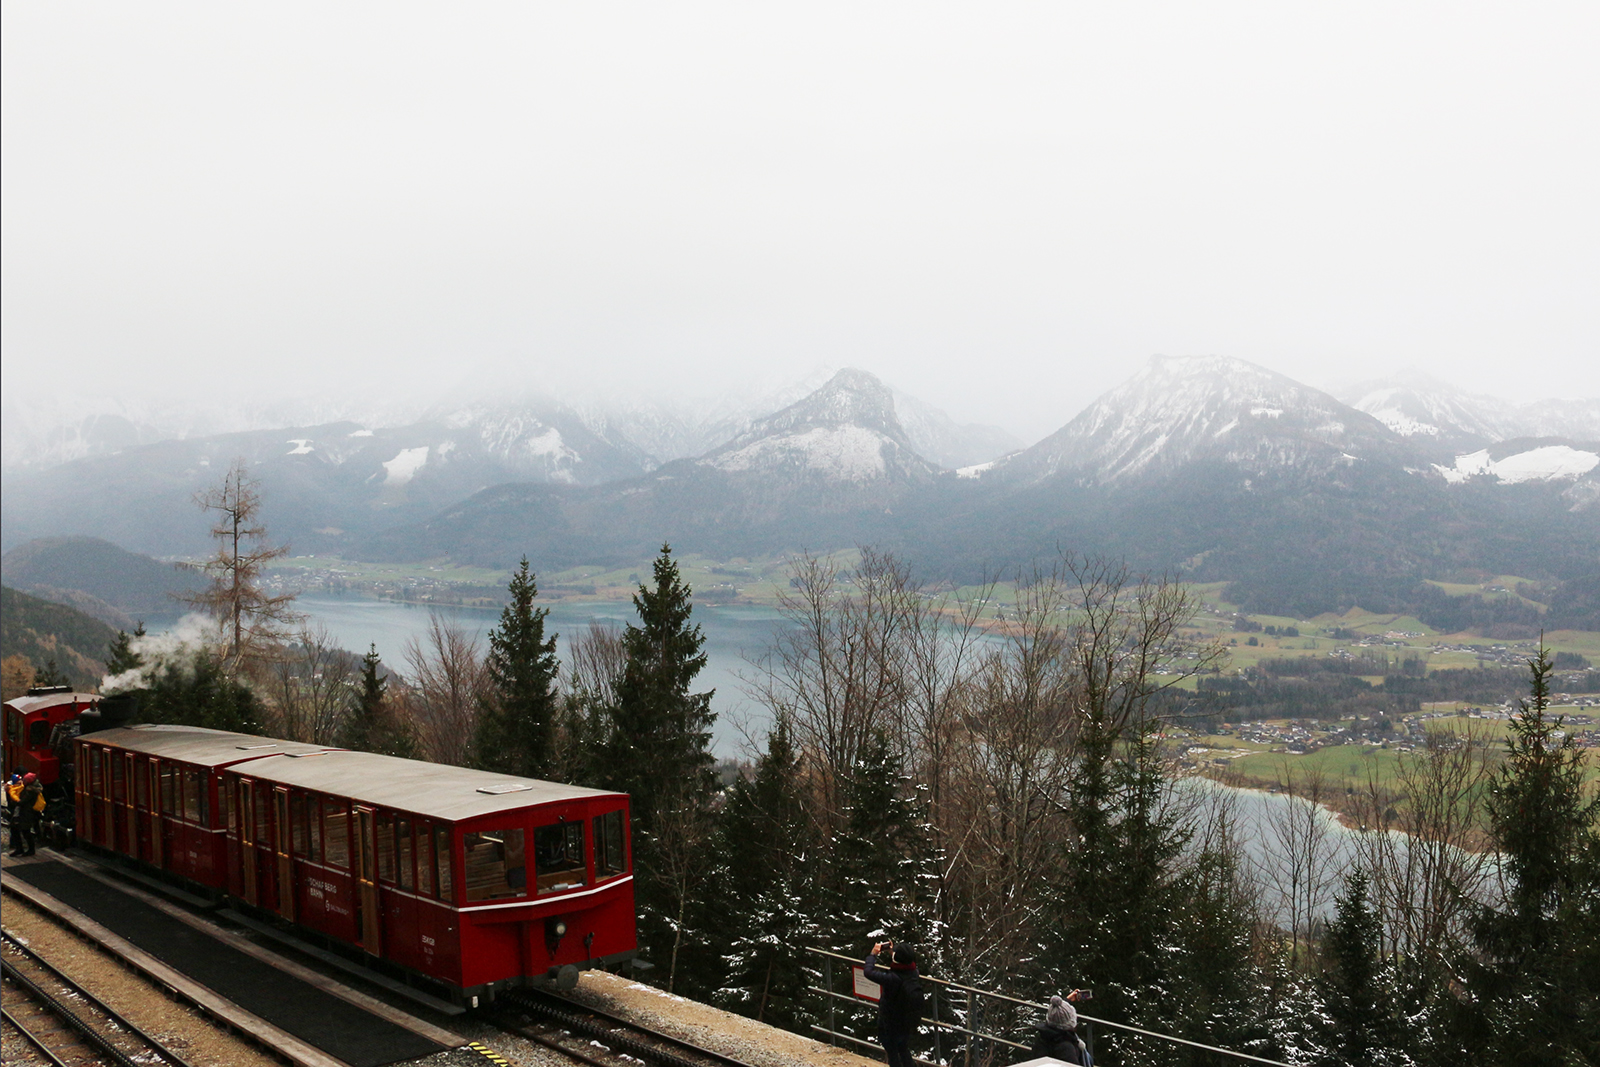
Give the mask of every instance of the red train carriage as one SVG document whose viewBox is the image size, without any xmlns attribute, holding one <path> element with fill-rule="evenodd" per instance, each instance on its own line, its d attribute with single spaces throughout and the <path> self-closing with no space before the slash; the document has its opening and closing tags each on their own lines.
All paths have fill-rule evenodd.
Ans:
<svg viewBox="0 0 1600 1067">
<path fill-rule="evenodd" d="M 100 699 L 99 695 L 77 692 L 66 686 L 30 688 L 26 695 L 4 702 L 3 744 L 4 771 L 7 777 L 13 772 L 34 773 L 47 789 L 55 784 L 60 774 L 60 761 L 51 744 L 52 733 L 57 726 L 78 718 L 84 711 L 96 707 Z"/>
<path fill-rule="evenodd" d="M 474 999 L 498 988 L 538 982 L 571 983 L 581 968 L 631 959 L 636 946 L 626 795 L 369 754 L 173 727 L 137 727 L 85 736 L 81 758 L 98 767 L 79 825 L 95 827 L 95 843 L 175 871 L 143 846 L 100 809 L 116 809 L 116 782 L 105 769 L 131 757 L 196 775 L 196 824 L 205 826 L 220 880 L 187 877 L 435 981 L 462 999 Z M 180 730 L 192 746 L 185 759 L 171 746 Z"/>
<path fill-rule="evenodd" d="M 324 747 L 221 731 L 170 725 L 142 725 L 104 730 L 78 737 L 74 745 L 77 769 L 76 824 L 78 840 L 145 862 L 214 890 L 227 889 L 229 856 L 225 811 L 220 804 L 217 775 L 224 766 L 282 752 L 311 753 L 324 751 Z"/>
</svg>

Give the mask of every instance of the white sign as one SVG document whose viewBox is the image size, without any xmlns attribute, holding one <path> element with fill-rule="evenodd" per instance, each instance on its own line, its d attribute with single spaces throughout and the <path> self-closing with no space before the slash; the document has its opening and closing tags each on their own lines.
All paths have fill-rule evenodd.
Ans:
<svg viewBox="0 0 1600 1067">
<path fill-rule="evenodd" d="M 859 998 L 874 1001 L 880 1000 L 881 992 L 881 986 L 877 983 L 866 979 L 863 966 L 857 965 L 852 967 L 854 988 L 853 992 Z"/>
</svg>

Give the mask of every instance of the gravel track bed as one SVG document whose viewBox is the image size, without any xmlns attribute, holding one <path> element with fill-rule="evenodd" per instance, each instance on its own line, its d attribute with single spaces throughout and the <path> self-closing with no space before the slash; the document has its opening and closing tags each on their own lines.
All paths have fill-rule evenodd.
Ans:
<svg viewBox="0 0 1600 1067">
<path fill-rule="evenodd" d="M 217 1025 L 196 1010 L 168 996 L 164 989 L 149 982 L 79 935 L 66 930 L 31 905 L 15 897 L 4 897 L 3 925 L 46 960 L 140 1027 L 165 1043 L 197 1067 L 281 1067 L 281 1062 Z M 43 1062 L 35 1052 L 30 1059 L 25 1040 L 7 1029 L 4 1045 L 5 1063 Z"/>
</svg>

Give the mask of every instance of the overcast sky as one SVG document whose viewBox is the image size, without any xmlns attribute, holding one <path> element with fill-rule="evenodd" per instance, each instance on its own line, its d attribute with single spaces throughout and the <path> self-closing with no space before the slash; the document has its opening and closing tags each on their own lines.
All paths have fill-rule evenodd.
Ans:
<svg viewBox="0 0 1600 1067">
<path fill-rule="evenodd" d="M 460 384 L 704 393 L 829 366 L 859 365 L 959 416 L 1039 436 L 1158 353 L 1238 355 L 1318 385 L 1418 366 L 1473 389 L 1515 396 L 1600 394 L 1600 5 L 1523 3 L 871 4 L 96 4 L 8 0 L 3 9 L 3 386 L 6 392 L 134 393 L 159 388 L 267 395 L 364 387 L 380 395 L 414 395 Z"/>
</svg>

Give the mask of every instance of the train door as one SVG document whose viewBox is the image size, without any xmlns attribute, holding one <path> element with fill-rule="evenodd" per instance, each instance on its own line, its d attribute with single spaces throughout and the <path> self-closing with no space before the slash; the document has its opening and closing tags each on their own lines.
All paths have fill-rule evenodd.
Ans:
<svg viewBox="0 0 1600 1067">
<path fill-rule="evenodd" d="M 148 767 L 150 762 L 148 758 L 137 759 L 132 768 L 132 775 L 134 802 L 131 817 L 135 827 L 129 835 L 136 843 L 138 857 L 148 862 L 153 862 L 152 841 L 152 827 L 147 816 L 151 806 L 151 793 L 149 787 Z"/>
<path fill-rule="evenodd" d="M 289 790 L 285 787 L 278 787 L 274 790 L 276 821 L 275 829 L 277 882 L 277 911 L 284 919 L 294 920 L 294 895 L 292 857 L 292 827 L 289 816 Z"/>
<path fill-rule="evenodd" d="M 146 764 L 148 799 L 148 826 L 151 862 L 159 868 L 163 866 L 165 859 L 163 851 L 159 760 L 152 758 Z"/>
<path fill-rule="evenodd" d="M 373 955 L 379 955 L 381 946 L 381 915 L 379 907 L 375 850 L 376 819 L 374 809 L 356 805 L 358 845 L 357 849 L 358 905 L 363 949 Z"/>
<path fill-rule="evenodd" d="M 136 859 L 142 858 L 139 843 L 139 832 L 136 802 L 136 777 L 135 754 L 130 751 L 122 754 L 124 787 L 122 791 L 124 832 L 126 843 L 126 854 Z"/>
<path fill-rule="evenodd" d="M 109 849 L 116 850 L 116 815 L 115 784 L 117 776 L 113 769 L 120 769 L 115 752 L 109 749 L 102 749 L 95 769 L 96 795 L 100 803 L 100 844 Z"/>
<path fill-rule="evenodd" d="M 239 834 L 242 875 L 242 894 L 245 902 L 253 906 L 258 905 L 257 842 L 255 832 L 256 822 L 254 806 L 254 787 L 250 780 L 241 780 L 238 784 Z"/>
</svg>

